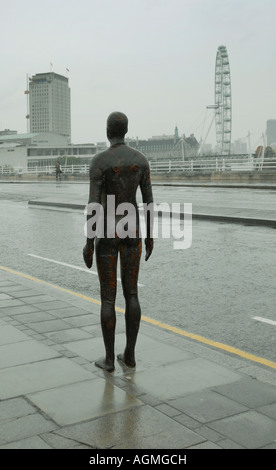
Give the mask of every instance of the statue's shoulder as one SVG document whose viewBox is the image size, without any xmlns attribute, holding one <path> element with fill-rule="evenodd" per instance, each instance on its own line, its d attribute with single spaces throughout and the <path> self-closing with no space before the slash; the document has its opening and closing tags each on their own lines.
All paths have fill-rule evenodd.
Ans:
<svg viewBox="0 0 276 470">
<path fill-rule="evenodd" d="M 92 159 L 90 165 L 90 167 L 95 167 L 100 165 L 105 161 L 107 154 L 107 150 L 100 152 L 96 154 L 95 155 Z"/>
<path fill-rule="evenodd" d="M 133 148 L 129 147 L 134 156 L 136 161 L 138 162 L 141 167 L 147 167 L 148 165 L 148 161 L 145 155 L 139 151 Z"/>
<path fill-rule="evenodd" d="M 102 179 L 104 170 L 106 166 L 106 151 L 102 151 L 104 152 L 97 153 L 92 159 L 90 163 L 89 173 L 90 177 L 90 180 L 93 180 L 94 182 L 103 180 Z"/>
</svg>

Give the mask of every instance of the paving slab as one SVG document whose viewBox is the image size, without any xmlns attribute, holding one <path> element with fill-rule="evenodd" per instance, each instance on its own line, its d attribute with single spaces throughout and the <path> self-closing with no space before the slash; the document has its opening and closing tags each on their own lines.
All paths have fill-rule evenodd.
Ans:
<svg viewBox="0 0 276 470">
<path fill-rule="evenodd" d="M 6 294 L 0 293 L 0 301 L 8 299 L 12 299 L 12 297 L 10 295 Z"/>
<path fill-rule="evenodd" d="M 30 296 L 25 298 L 24 301 L 25 302 L 29 304 L 35 304 L 39 305 L 45 302 L 45 303 L 55 301 L 55 298 L 46 294 L 39 294 L 41 295 Z M 48 306 L 49 305 L 45 305 L 46 309 Z"/>
<path fill-rule="evenodd" d="M 14 317 L 19 323 L 27 324 L 32 323 L 41 322 L 49 320 L 56 320 L 55 316 L 48 312 L 42 311 L 34 311 L 36 312 L 28 313 L 18 313 L 14 315 L 10 311 L 10 315 Z"/>
<path fill-rule="evenodd" d="M 12 306 L 3 307 L 1 308 L 0 306 L 0 315 L 3 316 L 8 315 L 6 316 L 13 315 L 24 313 L 29 313 L 41 311 L 41 310 L 34 306 L 25 304 L 23 302 L 18 305 Z"/>
<path fill-rule="evenodd" d="M 40 301 L 40 297 L 37 297 L 37 302 L 33 302 L 33 306 L 39 308 L 39 309 L 44 311 L 51 310 L 56 310 L 68 307 L 68 303 L 64 301 L 59 300 L 45 301 Z M 26 302 L 28 301 L 28 298 L 25 298 Z M 34 297 L 31 298 L 34 299 Z"/>
<path fill-rule="evenodd" d="M 11 367 L 22 364 L 26 364 L 56 357 L 60 356 L 55 350 L 44 345 L 37 341 L 28 339 L 28 340 L 15 343 L 11 343 L 0 346 L 0 369 Z"/>
<path fill-rule="evenodd" d="M 152 395 L 157 396 L 164 400 L 171 400 L 211 387 L 240 380 L 241 376 L 237 373 L 203 358 L 193 358 L 174 363 L 157 368 L 152 367 L 150 370 L 146 370 L 132 374 L 132 382 L 140 389 Z"/>
<path fill-rule="evenodd" d="M 51 447 L 53 449 L 70 449 L 85 448 L 89 449 L 90 447 L 83 444 L 71 438 L 67 438 L 58 435 L 54 432 L 50 433 L 44 433 L 41 437 L 45 443 Z"/>
<path fill-rule="evenodd" d="M 112 413 L 107 416 L 76 425 L 66 427 L 55 433 L 66 437 L 73 438 L 90 446 L 103 449 L 107 448 L 118 449 L 167 449 L 169 440 L 171 449 L 183 449 L 204 441 L 205 439 L 189 429 L 182 426 L 178 423 L 156 410 L 146 405 L 118 413 Z"/>
<path fill-rule="evenodd" d="M 40 414 L 36 413 L 15 419 L 4 423 L 0 425 L 0 446 L 7 443 L 23 439 L 31 436 L 35 436 L 45 432 L 53 431 L 57 426 L 52 422 L 48 419 L 46 419 Z"/>
<path fill-rule="evenodd" d="M 192 448 L 194 451 L 197 450 L 212 450 L 221 449 L 221 446 L 217 445 L 217 444 L 210 441 L 206 441 L 208 442 L 205 442 L 198 444 L 194 446 L 192 446 Z"/>
<path fill-rule="evenodd" d="M 72 329 L 61 330 L 53 332 L 47 333 L 46 334 L 47 337 L 56 343 L 62 344 L 63 343 L 68 343 L 68 342 L 81 340 L 91 338 L 91 335 L 87 332 L 79 328 L 70 328 Z"/>
<path fill-rule="evenodd" d="M 67 303 L 67 305 L 57 309 L 58 308 L 51 308 L 51 314 L 59 318 L 64 318 L 68 319 L 71 317 L 76 317 L 81 316 L 87 314 L 87 311 L 79 307 L 71 306 L 71 305 Z"/>
<path fill-rule="evenodd" d="M 230 398 L 235 401 L 251 408 L 258 407 L 269 404 L 276 403 L 276 387 L 269 384 L 264 384 L 253 379 L 248 378 L 248 379 L 237 382 L 216 387 L 213 389 L 218 393 Z"/>
<path fill-rule="evenodd" d="M 28 399 L 46 413 L 53 421 L 62 426 L 83 421 L 128 409 L 144 404 L 134 397 L 105 380 L 96 377 L 92 380 L 72 384 L 33 394 L 27 395 Z"/>
<path fill-rule="evenodd" d="M 4 299 L 0 301 L 0 316 L 3 313 L 2 310 L 3 309 L 6 307 L 11 307 L 23 305 L 25 304 L 20 300 L 12 298 L 8 299 Z"/>
<path fill-rule="evenodd" d="M 34 392 L 48 389 L 66 384 L 87 380 L 92 378 L 93 374 L 66 358 L 56 358 L 17 366 L 0 370 L 0 381 L 1 385 L 0 392 L 0 399 L 9 398 L 23 395 Z"/>
<path fill-rule="evenodd" d="M 215 392 L 211 390 L 208 390 L 196 393 L 170 401 L 171 406 L 187 414 L 202 423 L 207 423 L 211 421 L 223 418 L 243 412 L 248 410 L 248 408 L 228 398 L 219 395 Z"/>
<path fill-rule="evenodd" d="M 98 316 L 94 314 L 89 314 L 85 313 L 87 314 L 77 316 L 73 317 L 75 316 L 63 317 L 65 318 L 67 323 L 73 326 L 77 326 L 81 327 L 91 325 L 99 324 L 99 316 Z"/>
<path fill-rule="evenodd" d="M 17 288 L 20 287 L 22 288 L 22 286 L 21 284 L 17 284 L 12 280 L 6 279 L 4 273 L 2 277 L 1 275 L 0 284 L 0 290 L 4 289 L 5 292 L 8 291 L 9 286 L 17 286 Z"/>
<path fill-rule="evenodd" d="M 4 293 L 15 292 L 21 290 L 23 290 L 23 288 L 21 284 L 15 284 L 14 282 L 10 281 L 6 281 L 2 280 L 4 281 L 0 281 L 0 292 L 6 292 Z"/>
<path fill-rule="evenodd" d="M 267 405 L 257 408 L 257 411 L 270 417 L 276 420 L 276 402 L 270 405 Z"/>
<path fill-rule="evenodd" d="M 45 333 L 53 331 L 63 330 L 71 328 L 70 324 L 62 320 L 58 319 L 54 319 L 52 320 L 47 320 L 38 322 L 34 322 L 30 324 L 29 325 L 30 328 L 39 333 Z"/>
<path fill-rule="evenodd" d="M 41 449 L 39 450 L 47 449 L 51 449 L 53 448 L 49 445 L 42 439 L 38 436 L 33 436 L 35 437 L 25 438 L 27 439 L 18 440 L 14 442 L 0 446 L 0 449 Z"/>
<path fill-rule="evenodd" d="M 11 343 L 15 343 L 23 341 L 27 341 L 31 338 L 23 332 L 19 330 L 15 327 L 11 325 L 4 324 L 1 328 L 0 331 L 0 346 Z"/>
<path fill-rule="evenodd" d="M 26 416 L 37 411 L 35 407 L 28 402 L 25 398 L 20 397 L 18 398 L 14 398 L 6 400 L 0 401 L 0 425 L 4 422 L 24 416 Z"/>
<path fill-rule="evenodd" d="M 233 441 L 238 443 L 244 447 L 250 449 L 254 449 L 261 448 L 269 444 L 275 444 L 276 440 L 276 424 L 274 420 L 255 411 L 247 411 L 247 412 L 209 423 L 208 426 L 226 436 Z"/>
<path fill-rule="evenodd" d="M 16 298 L 22 298 L 27 297 L 40 296 L 41 294 L 41 292 L 29 289 L 23 288 L 22 285 L 19 289 L 12 291 L 10 291 L 10 295 L 11 295 Z"/>
</svg>

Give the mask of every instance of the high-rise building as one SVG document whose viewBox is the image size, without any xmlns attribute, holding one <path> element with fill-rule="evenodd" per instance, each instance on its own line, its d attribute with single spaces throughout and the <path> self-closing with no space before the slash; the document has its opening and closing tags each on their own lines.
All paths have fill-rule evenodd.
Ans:
<svg viewBox="0 0 276 470">
<path fill-rule="evenodd" d="M 60 135 L 65 136 L 71 142 L 71 116 L 70 89 L 68 83 L 68 78 L 53 72 L 37 74 L 29 79 L 29 108 L 30 130 L 31 133 L 51 132 Z"/>
<path fill-rule="evenodd" d="M 275 144 L 276 142 L 276 119 L 272 119 L 267 121 L 266 133 L 267 135 L 267 145 Z"/>
</svg>

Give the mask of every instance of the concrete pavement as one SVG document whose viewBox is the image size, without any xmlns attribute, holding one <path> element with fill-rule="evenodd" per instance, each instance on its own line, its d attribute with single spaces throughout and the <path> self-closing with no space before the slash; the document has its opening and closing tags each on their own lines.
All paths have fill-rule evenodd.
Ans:
<svg viewBox="0 0 276 470">
<path fill-rule="evenodd" d="M 1 266 L 0 275 L 0 449 L 219 449 L 276 449 L 276 364 L 268 361 L 266 366 L 253 357 L 248 359 L 204 344 L 201 339 L 191 339 L 177 331 L 169 331 L 165 325 L 152 322 L 143 316 L 137 346 L 137 365 L 135 370 L 124 368 L 117 361 L 115 371 L 110 374 L 96 367 L 94 361 L 103 355 L 104 348 L 101 334 L 98 299 L 93 299 L 93 292 L 88 292 L 86 297 Z M 125 341 L 123 313 L 119 305 L 117 315 L 116 354 L 123 350 Z"/>
</svg>

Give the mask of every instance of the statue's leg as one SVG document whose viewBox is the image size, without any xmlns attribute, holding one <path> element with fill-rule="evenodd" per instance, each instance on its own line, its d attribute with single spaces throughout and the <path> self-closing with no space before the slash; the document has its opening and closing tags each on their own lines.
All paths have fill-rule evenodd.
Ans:
<svg viewBox="0 0 276 470">
<path fill-rule="evenodd" d="M 96 243 L 96 258 L 101 290 L 101 323 L 102 331 L 106 354 L 104 358 L 97 360 L 95 364 L 100 367 L 110 372 L 114 371 L 114 354 L 115 332 L 116 321 L 115 306 L 116 293 L 117 275 L 117 270 L 118 250 L 113 240 L 99 239 Z"/>
<path fill-rule="evenodd" d="M 125 302 L 126 346 L 124 352 L 116 357 L 128 367 L 135 367 L 136 363 L 135 358 L 135 347 L 140 324 L 141 314 L 141 310 L 138 295 L 138 289 L 137 289 L 141 251 L 141 240 L 137 239 L 131 239 L 122 243 L 120 251 L 121 271 L 121 277 Z"/>
</svg>

